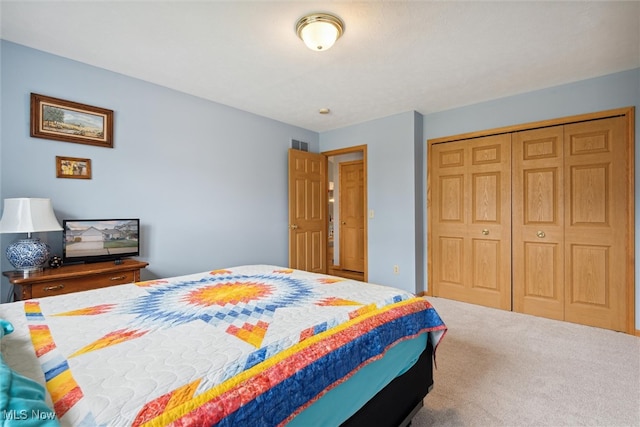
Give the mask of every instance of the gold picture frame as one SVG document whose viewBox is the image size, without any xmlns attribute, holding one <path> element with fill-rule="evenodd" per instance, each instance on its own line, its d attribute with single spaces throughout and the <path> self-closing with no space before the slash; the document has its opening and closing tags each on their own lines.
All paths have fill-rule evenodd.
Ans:
<svg viewBox="0 0 640 427">
<path fill-rule="evenodd" d="M 33 137 L 113 148 L 113 110 L 106 109 L 37 94 L 31 92 L 31 118 L 30 135 Z"/>
<path fill-rule="evenodd" d="M 57 178 L 86 179 L 92 179 L 91 159 L 70 157 L 56 156 L 56 174 Z"/>
</svg>

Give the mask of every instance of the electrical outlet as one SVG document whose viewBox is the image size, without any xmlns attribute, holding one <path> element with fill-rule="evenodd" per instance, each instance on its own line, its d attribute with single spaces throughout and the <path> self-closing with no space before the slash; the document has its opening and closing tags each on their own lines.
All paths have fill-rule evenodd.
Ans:
<svg viewBox="0 0 640 427">
<path fill-rule="evenodd" d="M 399 274 L 399 267 L 398 265 L 394 265 L 393 268 L 393 273 L 395 274 Z"/>
</svg>

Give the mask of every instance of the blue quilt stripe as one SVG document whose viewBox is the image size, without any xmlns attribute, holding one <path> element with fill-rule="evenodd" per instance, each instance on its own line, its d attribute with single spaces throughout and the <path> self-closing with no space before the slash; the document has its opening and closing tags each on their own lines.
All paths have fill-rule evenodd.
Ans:
<svg viewBox="0 0 640 427">
<path fill-rule="evenodd" d="M 314 326 L 314 334 L 318 334 L 327 330 L 328 325 L 327 322 L 323 322 L 319 324 Z"/>
<path fill-rule="evenodd" d="M 380 356 L 386 348 L 403 338 L 412 336 L 444 324 L 433 307 L 392 320 L 366 332 L 350 342 L 319 359 L 273 387 L 265 393 L 227 416 L 216 425 L 221 427 L 245 425 L 260 426 L 275 426 L 282 422 L 329 386 L 339 381 L 372 357 Z"/>
<path fill-rule="evenodd" d="M 259 363 L 263 362 L 268 351 L 267 347 L 259 349 L 259 350 L 252 353 L 247 360 L 246 364 L 244 368 L 246 370 L 247 370 Z"/>
<path fill-rule="evenodd" d="M 31 321 L 42 320 L 44 320 L 44 316 L 39 312 L 35 313 L 27 312 L 25 314 L 27 319 Z"/>
<path fill-rule="evenodd" d="M 47 381 L 49 381 L 54 378 L 61 373 L 68 370 L 69 366 L 66 360 L 63 361 L 63 362 L 59 364 L 44 372 L 46 382 Z"/>
</svg>

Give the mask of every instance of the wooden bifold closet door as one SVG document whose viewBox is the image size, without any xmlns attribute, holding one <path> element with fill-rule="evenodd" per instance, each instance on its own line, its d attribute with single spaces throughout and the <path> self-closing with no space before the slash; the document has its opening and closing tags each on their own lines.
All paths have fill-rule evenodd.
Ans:
<svg viewBox="0 0 640 427">
<path fill-rule="evenodd" d="M 629 114 L 575 121 L 520 130 L 453 141 L 431 142 L 429 165 L 429 229 L 430 285 L 433 295 L 550 318 L 621 331 L 633 332 L 633 216 L 633 148 L 630 142 L 633 111 Z"/>
<path fill-rule="evenodd" d="M 513 310 L 520 312 L 564 321 L 564 207 L 563 126 L 556 126 L 528 131 L 518 132 L 513 135 L 513 166 L 514 170 L 512 183 L 513 223 Z"/>
<path fill-rule="evenodd" d="M 507 310 L 511 308 L 511 197 L 510 175 L 511 155 L 511 135 L 496 135 L 464 141 L 435 145 L 431 150 L 433 174 L 432 196 L 434 200 L 432 218 L 433 271 L 438 296 Z"/>
<path fill-rule="evenodd" d="M 515 133 L 513 139 L 513 273 L 514 311 L 622 331 L 627 329 L 626 254 L 627 214 L 626 120 L 623 116 Z"/>
</svg>

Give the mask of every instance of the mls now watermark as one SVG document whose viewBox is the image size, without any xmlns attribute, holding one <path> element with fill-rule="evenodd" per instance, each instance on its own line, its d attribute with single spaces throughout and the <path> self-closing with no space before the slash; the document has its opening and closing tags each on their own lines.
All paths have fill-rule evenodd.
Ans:
<svg viewBox="0 0 640 427">
<path fill-rule="evenodd" d="M 3 410 L 0 414 L 0 419 L 7 421 L 16 421 L 33 419 L 40 420 L 52 420 L 56 419 L 56 415 L 54 411 L 28 410 Z"/>
</svg>

